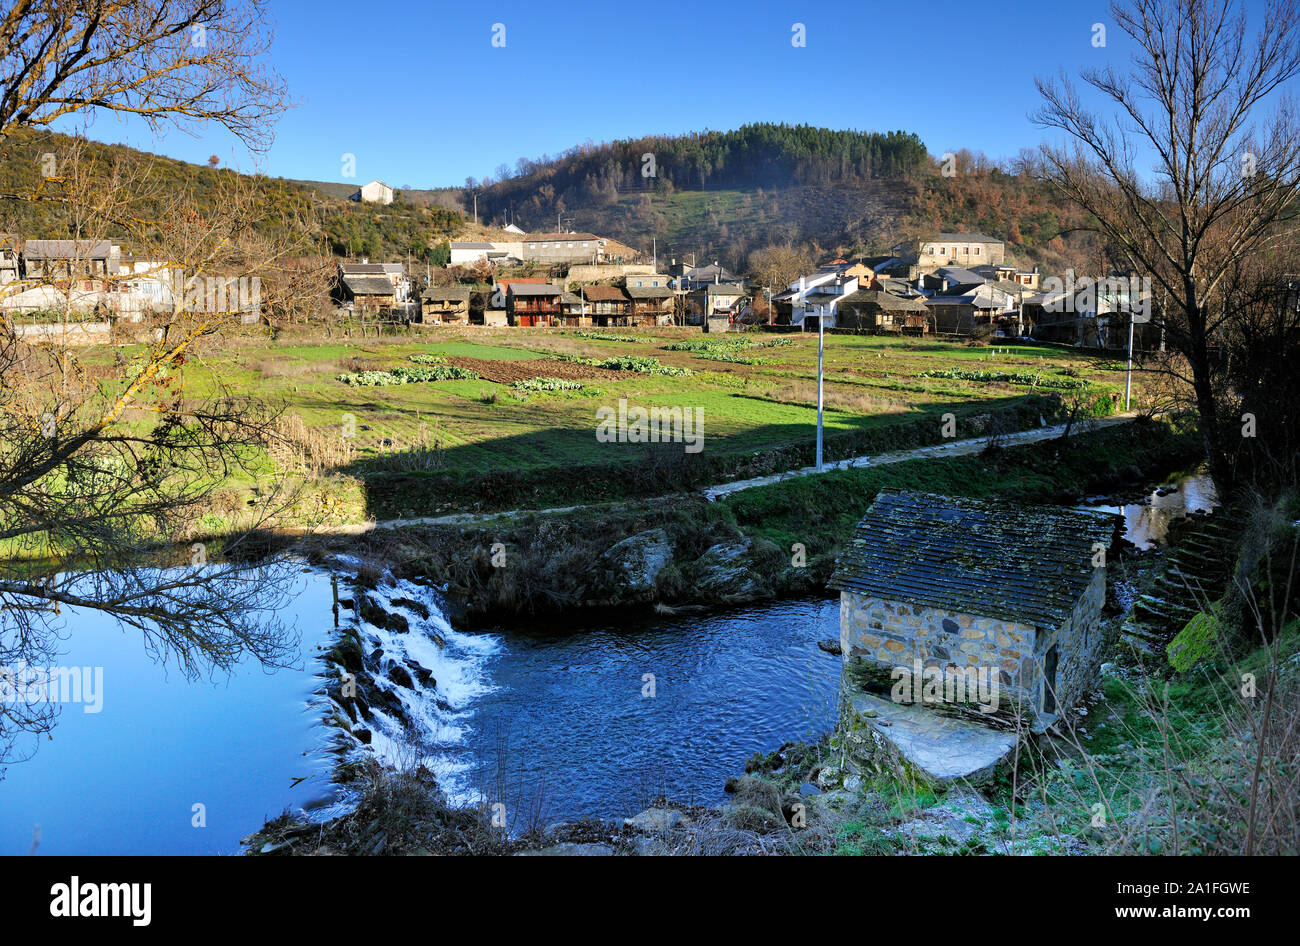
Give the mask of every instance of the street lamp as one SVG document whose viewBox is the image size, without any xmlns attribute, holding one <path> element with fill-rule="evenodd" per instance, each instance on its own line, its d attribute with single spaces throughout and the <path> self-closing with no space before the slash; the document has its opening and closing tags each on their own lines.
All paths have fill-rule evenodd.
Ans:
<svg viewBox="0 0 1300 946">
<path fill-rule="evenodd" d="M 1131 403 L 1131 378 L 1133 362 L 1134 334 L 1134 321 L 1133 314 L 1130 310 L 1129 317 L 1129 332 L 1128 351 L 1126 371 L 1125 398 L 1125 413 L 1129 412 Z"/>
<path fill-rule="evenodd" d="M 824 403 L 823 378 L 824 312 L 824 308 L 819 307 L 818 314 L 818 367 L 817 390 L 817 418 L 816 441 L 816 468 L 819 473 L 823 471 L 823 411 Z"/>
</svg>

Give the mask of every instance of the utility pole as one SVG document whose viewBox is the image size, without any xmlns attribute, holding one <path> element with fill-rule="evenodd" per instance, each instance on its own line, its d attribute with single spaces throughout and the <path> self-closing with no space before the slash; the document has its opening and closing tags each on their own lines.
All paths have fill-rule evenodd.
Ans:
<svg viewBox="0 0 1300 946">
<path fill-rule="evenodd" d="M 822 309 L 818 317 L 819 332 L 818 337 L 818 369 L 817 392 L 817 419 L 816 442 L 816 468 L 819 473 L 823 471 L 823 411 L 824 403 L 823 370 L 824 317 Z"/>
<path fill-rule="evenodd" d="M 1125 397 L 1125 409 L 1126 413 L 1130 410 L 1131 400 L 1131 377 L 1133 361 L 1134 335 L 1134 321 L 1130 310 L 1129 317 L 1129 338 L 1126 374 Z"/>
<path fill-rule="evenodd" d="M 474 207 L 474 222 L 476 226 L 478 225 L 477 204 L 477 193 L 474 193 L 473 197 Z"/>
</svg>

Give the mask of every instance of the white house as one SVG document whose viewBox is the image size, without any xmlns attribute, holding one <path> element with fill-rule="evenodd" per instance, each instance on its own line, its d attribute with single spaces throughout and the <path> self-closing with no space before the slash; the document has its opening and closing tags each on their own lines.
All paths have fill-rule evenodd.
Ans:
<svg viewBox="0 0 1300 946">
<path fill-rule="evenodd" d="M 484 241 L 450 241 L 450 265 L 471 265 L 482 260 L 493 262 L 506 262 L 510 260 L 522 260 L 523 256 L 522 242 Z"/>
<path fill-rule="evenodd" d="M 379 203 L 386 205 L 391 204 L 394 198 L 394 189 L 377 180 L 373 180 L 363 186 L 351 196 L 353 201 Z"/>
<path fill-rule="evenodd" d="M 788 302 L 791 307 L 791 325 L 804 325 L 807 319 L 809 325 L 816 325 L 819 319 L 825 327 L 835 327 L 838 306 L 844 297 L 855 293 L 859 286 L 858 276 L 841 275 L 836 269 L 826 269 L 807 276 L 802 276 L 785 291 L 773 297 L 773 302 Z"/>
</svg>

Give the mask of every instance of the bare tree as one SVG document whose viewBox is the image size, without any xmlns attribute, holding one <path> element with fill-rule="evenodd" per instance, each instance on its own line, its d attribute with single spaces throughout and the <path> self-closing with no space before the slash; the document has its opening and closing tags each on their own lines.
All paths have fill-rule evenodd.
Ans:
<svg viewBox="0 0 1300 946">
<path fill-rule="evenodd" d="M 273 34 L 262 0 L 11 0 L 0 15 L 0 139 L 17 127 L 48 127 L 61 117 L 90 116 L 98 110 L 138 116 L 157 133 L 165 124 L 185 128 L 204 123 L 220 124 L 256 150 L 270 145 L 274 120 L 286 105 L 283 80 L 263 62 Z"/>
<path fill-rule="evenodd" d="M 1111 5 L 1115 21 L 1137 46 L 1131 68 L 1123 73 L 1111 66 L 1084 71 L 1082 81 L 1100 95 L 1106 110 L 1094 113 L 1067 77 L 1037 83 L 1045 103 L 1034 115 L 1039 124 L 1064 132 L 1064 145 L 1043 145 L 1038 162 L 1041 175 L 1091 215 L 1116 264 L 1152 279 L 1156 295 L 1167 300 L 1161 318 L 1167 343 L 1182 356 L 1212 471 L 1224 488 L 1232 489 L 1237 418 L 1226 416 L 1216 394 L 1223 332 L 1233 316 L 1224 291 L 1236 264 L 1253 253 L 1272 253 L 1294 242 L 1296 200 L 1300 193 L 1300 123 L 1282 86 L 1300 72 L 1300 5 L 1294 0 L 1268 0 L 1260 31 L 1250 34 L 1241 0 L 1127 0 Z"/>
<path fill-rule="evenodd" d="M 233 173 L 202 194 L 161 190 L 147 170 L 91 167 L 65 155 L 66 174 L 56 197 L 78 237 L 72 247 L 103 244 L 106 232 L 124 233 L 145 263 L 144 274 L 122 270 L 89 280 L 75 251 L 64 266 L 4 287 L 5 296 L 34 288 L 64 294 L 70 308 L 87 303 L 77 288 L 89 282 L 121 286 L 145 276 L 167 289 L 164 311 L 141 323 L 142 350 L 104 367 L 64 346 L 28 343 L 7 314 L 0 314 L 0 551 L 0 667 L 39 666 L 54 653 L 61 608 L 98 611 L 141 631 L 150 653 L 189 674 L 230 668 L 248 654 L 274 666 L 297 657 L 294 635 L 275 616 L 295 569 L 245 552 L 250 534 L 293 501 L 293 489 L 279 476 L 266 477 L 265 449 L 278 438 L 278 408 L 229 392 L 205 362 L 204 344 L 258 304 L 258 282 L 281 278 L 283 305 L 292 305 L 298 245 L 262 235 L 255 226 L 262 213 L 254 182 Z M 0 704 L 0 759 L 18 731 L 42 731 L 54 722 L 53 706 Z M 259 483 L 262 500 L 237 512 L 213 504 L 234 477 Z M 220 509 L 230 528 L 212 544 L 202 518 Z M 124 295 L 110 288 L 98 294 L 110 300 Z M 163 200 L 161 219 L 149 214 Z"/>
<path fill-rule="evenodd" d="M 0 308 L 0 669 L 42 665 L 56 656 L 63 609 L 94 610 L 140 631 L 150 653 L 189 674 L 228 669 L 248 654 L 275 665 L 298 658 L 295 636 L 275 616 L 295 569 L 246 550 L 249 534 L 293 499 L 279 474 L 268 477 L 264 451 L 277 433 L 278 409 L 229 392 L 205 360 L 205 344 L 263 304 L 292 317 L 299 294 L 314 290 L 297 215 L 308 210 L 277 202 L 281 226 L 267 227 L 263 194 L 256 179 L 225 172 L 212 182 L 166 184 L 149 163 L 87 155 L 74 139 L 55 156 L 58 169 L 30 192 L 1 195 L 9 200 L 44 202 L 72 248 L 57 265 L 4 287 Z M 138 115 L 152 127 L 217 122 L 256 148 L 270 143 L 270 120 L 284 107 L 281 82 L 259 64 L 270 36 L 260 1 L 128 0 L 121 2 L 16 0 L 0 12 L 0 138 L 16 129 L 101 110 Z M 112 365 L 60 345 L 32 344 L 8 315 L 14 296 L 34 289 L 56 300 L 68 314 L 88 304 L 110 310 L 129 283 L 145 278 L 165 287 L 163 302 L 139 328 L 140 347 L 115 350 Z M 0 702 L 0 762 L 19 733 L 44 732 L 54 721 L 54 706 Z M 212 545 L 203 521 L 234 476 L 257 482 L 262 501 L 224 509 L 228 530 Z M 136 257 L 131 269 L 88 269 L 92 247 L 121 243 Z"/>
<path fill-rule="evenodd" d="M 808 273 L 815 264 L 813 257 L 807 250 L 796 248 L 789 244 L 767 246 L 750 252 L 747 262 L 750 274 L 764 287 L 775 288 L 783 288 L 802 274 Z"/>
</svg>

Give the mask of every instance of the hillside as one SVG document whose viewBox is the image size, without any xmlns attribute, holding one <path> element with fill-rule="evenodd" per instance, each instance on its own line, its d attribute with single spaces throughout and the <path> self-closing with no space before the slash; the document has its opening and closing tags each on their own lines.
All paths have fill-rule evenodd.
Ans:
<svg viewBox="0 0 1300 946">
<path fill-rule="evenodd" d="M 270 234 L 292 219 L 306 219 L 308 232 L 299 234 L 307 247 L 338 255 L 401 258 L 408 254 L 421 259 L 429 247 L 456 233 L 463 221 L 460 212 L 409 198 L 402 192 L 391 206 L 361 205 L 347 199 L 354 186 L 295 181 L 248 174 L 264 210 L 261 227 Z M 57 238 L 75 235 L 67 206 L 56 201 L 26 200 L 42 186 L 44 154 L 54 154 L 57 169 L 79 148 L 80 160 L 92 180 L 108 182 L 117 172 L 148 175 L 150 190 L 162 195 L 185 189 L 199 196 L 216 191 L 222 176 L 236 174 L 232 170 L 192 164 L 127 148 L 45 132 L 22 130 L 11 135 L 0 150 L 0 195 L 10 195 L 0 199 L 0 231 L 31 237 Z M 163 197 L 151 202 L 147 195 L 139 195 L 141 209 L 147 214 L 153 205 L 162 217 Z M 46 191 L 57 194 L 57 186 Z"/>
<path fill-rule="evenodd" d="M 751 251 L 777 243 L 806 245 L 817 253 L 883 253 L 898 243 L 941 229 L 983 230 L 1005 237 L 1012 261 L 1054 269 L 1087 265 L 1094 251 L 1085 238 L 1061 236 L 1084 222 L 1042 184 L 978 155 L 958 154 L 956 177 L 946 177 L 915 134 L 848 131 L 768 123 L 722 132 L 709 131 L 676 137 L 650 137 L 575 147 L 557 157 L 519 162 L 513 172 L 499 168 L 500 179 L 477 183 L 479 217 L 498 224 L 510 219 L 525 229 L 553 230 L 558 217 L 575 230 L 597 232 L 649 251 L 655 239 L 662 257 L 695 253 L 700 258 L 718 258 L 733 268 L 743 268 Z"/>
<path fill-rule="evenodd" d="M 513 172 L 499 168 L 501 179 L 476 182 L 480 227 L 468 219 L 465 189 L 455 188 L 399 190 L 392 206 L 360 205 L 347 200 L 355 184 L 250 176 L 265 202 L 268 231 L 296 214 L 308 220 L 307 243 L 334 255 L 420 259 L 443 239 L 475 239 L 510 220 L 527 230 L 553 231 L 559 218 L 565 228 L 595 232 L 665 258 L 717 259 L 734 269 L 745 270 L 750 253 L 766 246 L 788 243 L 809 248 L 815 255 L 884 253 L 897 244 L 939 229 L 982 230 L 1005 238 L 1010 261 L 1056 271 L 1097 265 L 1098 249 L 1088 237 L 1064 235 L 1086 223 L 1043 185 L 977 155 L 959 154 L 959 174 L 946 178 L 917 136 L 901 132 L 875 133 L 765 124 L 724 131 L 577 146 L 559 156 L 520 161 Z M 19 132 L 5 142 L 0 157 L 0 194 L 30 194 L 40 186 L 42 154 L 66 155 L 75 144 L 106 178 L 114 166 L 147 167 L 161 189 L 187 188 L 201 195 L 234 171 L 182 162 L 129 149 L 42 132 Z M 58 203 L 0 199 L 0 231 L 59 238 L 72 232 L 64 210 Z"/>
</svg>

